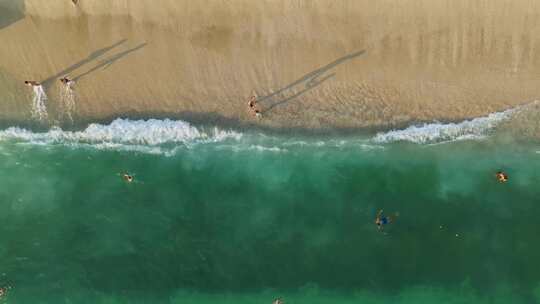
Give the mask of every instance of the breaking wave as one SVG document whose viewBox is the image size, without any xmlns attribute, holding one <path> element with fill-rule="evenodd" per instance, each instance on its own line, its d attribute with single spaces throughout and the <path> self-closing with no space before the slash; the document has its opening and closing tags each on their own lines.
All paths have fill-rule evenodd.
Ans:
<svg viewBox="0 0 540 304">
<path fill-rule="evenodd" d="M 186 145 L 198 143 L 217 142 L 230 139 L 237 140 L 241 138 L 243 134 L 232 131 L 226 131 L 216 128 L 205 130 L 199 129 L 186 122 L 166 119 L 162 120 L 153 119 L 145 120 L 116 119 L 110 125 L 92 124 L 82 131 L 65 131 L 57 127 L 45 132 L 34 132 L 16 127 L 11 127 L 0 132 L 0 140 L 11 140 L 27 142 L 35 144 L 91 145 L 100 148 L 107 148 L 116 149 L 121 147 L 125 149 L 133 148 L 138 151 L 144 146 L 156 151 L 156 147 L 171 144 L 175 145 L 182 144 Z"/>
<path fill-rule="evenodd" d="M 505 111 L 493 113 L 486 116 L 463 121 L 458 123 L 429 123 L 419 126 L 411 126 L 405 129 L 378 133 L 371 141 L 378 143 L 389 143 L 393 142 L 404 141 L 421 144 L 429 144 L 453 141 L 484 138 L 500 123 L 508 119 L 517 111 L 522 107 L 516 107 Z"/>
<path fill-rule="evenodd" d="M 13 127 L 0 131 L 0 141 L 11 141 L 19 143 L 37 145 L 58 145 L 93 148 L 103 150 L 133 151 L 152 154 L 174 155 L 178 151 L 184 147 L 190 148 L 194 145 L 209 143 L 218 143 L 215 148 L 233 151 L 278 152 L 288 152 L 295 149 L 326 147 L 331 148 L 360 150 L 366 152 L 376 150 L 385 149 L 385 144 L 403 141 L 421 144 L 432 144 L 463 140 L 484 138 L 503 121 L 508 119 L 524 106 L 518 107 L 457 123 L 430 123 L 419 126 L 411 126 L 402 130 L 395 130 L 379 133 L 372 137 L 358 137 L 311 139 L 298 137 L 286 138 L 253 133 L 244 134 L 231 130 L 224 130 L 216 127 L 212 128 L 195 127 L 184 121 L 166 119 L 162 120 L 156 119 L 143 120 L 117 119 L 108 124 L 90 124 L 86 129 L 79 131 L 68 131 L 55 127 L 45 132 L 34 132 L 23 128 Z"/>
</svg>

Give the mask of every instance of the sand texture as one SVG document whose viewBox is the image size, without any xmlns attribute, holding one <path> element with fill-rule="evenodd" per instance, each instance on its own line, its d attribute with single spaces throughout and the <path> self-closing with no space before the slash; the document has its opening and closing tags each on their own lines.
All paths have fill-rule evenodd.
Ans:
<svg viewBox="0 0 540 304">
<path fill-rule="evenodd" d="M 419 121 L 467 119 L 528 102 L 539 98 L 540 54 L 540 1 L 528 0 L 272 0 L 201 0 L 80 0 L 77 6 L 69 0 L 0 0 L 0 121 L 24 121 L 30 118 L 31 90 L 23 84 L 24 79 L 42 82 L 48 97 L 49 123 L 67 123 L 61 112 L 60 77 L 68 75 L 76 81 L 74 121 L 106 120 L 121 116 L 142 117 L 168 117 L 278 128 L 323 129 L 343 129 L 371 127 L 393 127 Z M 252 94 L 257 94 L 263 118 L 255 119 L 246 108 L 247 99 Z"/>
</svg>

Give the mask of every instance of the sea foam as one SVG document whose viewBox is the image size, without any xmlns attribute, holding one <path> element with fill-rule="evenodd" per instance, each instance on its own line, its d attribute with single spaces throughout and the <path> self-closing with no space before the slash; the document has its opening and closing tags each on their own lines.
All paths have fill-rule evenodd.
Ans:
<svg viewBox="0 0 540 304">
<path fill-rule="evenodd" d="M 378 143 L 388 143 L 400 141 L 404 141 L 422 144 L 428 144 L 471 139 L 480 139 L 486 136 L 501 122 L 508 119 L 517 111 L 522 107 L 516 107 L 500 112 L 491 113 L 487 116 L 475 118 L 470 120 L 466 120 L 458 123 L 427 123 L 420 126 L 411 126 L 405 129 L 378 133 L 371 141 Z"/>
<path fill-rule="evenodd" d="M 110 150 L 135 151 L 153 154 L 173 155 L 180 147 L 189 147 L 195 144 L 208 143 L 220 143 L 220 148 L 230 148 L 234 151 L 252 150 L 270 152 L 286 152 L 290 149 L 303 147 L 356 148 L 363 150 L 384 149 L 384 144 L 400 141 L 406 141 L 421 144 L 430 144 L 462 140 L 483 138 L 500 123 L 509 118 L 524 106 L 518 107 L 457 123 L 431 123 L 420 126 L 411 126 L 405 129 L 378 133 L 372 139 L 365 138 L 329 139 L 315 141 L 311 140 L 289 139 L 269 137 L 262 134 L 255 136 L 247 136 L 240 142 L 244 135 L 235 131 L 216 128 L 198 128 L 184 121 L 167 119 L 161 120 L 155 119 L 143 120 L 117 119 L 108 124 L 91 124 L 85 129 L 81 131 L 68 131 L 55 127 L 46 132 L 35 132 L 17 127 L 12 127 L 0 131 L 0 141 L 13 141 L 37 145 L 59 144 L 68 146 L 85 147 Z"/>
<path fill-rule="evenodd" d="M 71 122 L 73 122 L 73 118 L 72 114 L 75 109 L 75 92 L 73 88 L 75 82 L 71 80 L 69 82 L 62 86 L 60 93 L 60 112 L 62 116 L 66 118 Z"/>
<path fill-rule="evenodd" d="M 48 116 L 47 110 L 46 108 L 47 96 L 42 86 L 40 85 L 35 85 L 37 86 L 33 86 L 33 92 L 32 105 L 31 114 L 33 118 L 42 121 L 46 120 Z"/>
<path fill-rule="evenodd" d="M 148 120 L 139 120 L 117 119 L 108 125 L 98 124 L 90 124 L 84 131 L 65 131 L 57 127 L 53 128 L 46 132 L 34 132 L 24 129 L 16 127 L 11 127 L 0 132 L 0 140 L 16 140 L 38 144 L 90 144 L 99 147 L 140 146 L 157 146 L 169 144 L 190 144 L 204 142 L 216 142 L 231 139 L 240 139 L 243 134 L 232 131 L 227 131 L 216 128 L 208 130 L 202 130 L 192 126 L 187 122 L 167 119 L 163 120 L 152 119 Z"/>
</svg>

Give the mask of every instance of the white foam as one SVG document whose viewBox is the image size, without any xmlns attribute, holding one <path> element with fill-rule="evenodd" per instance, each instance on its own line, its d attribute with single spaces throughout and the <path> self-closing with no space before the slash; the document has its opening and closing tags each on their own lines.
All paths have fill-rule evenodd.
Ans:
<svg viewBox="0 0 540 304">
<path fill-rule="evenodd" d="M 124 149 L 133 149 L 138 150 L 142 148 L 157 151 L 156 147 L 169 144 L 182 144 L 186 145 L 198 143 L 215 142 L 231 139 L 237 140 L 241 138 L 242 134 L 232 131 L 226 131 L 215 128 L 208 131 L 200 130 L 183 121 L 150 119 L 146 120 L 115 119 L 110 125 L 92 124 L 82 131 L 65 131 L 56 127 L 46 132 L 32 132 L 23 128 L 11 127 L 0 132 L 0 140 L 16 140 L 36 144 L 90 145 L 97 148 Z"/>
<path fill-rule="evenodd" d="M 248 150 L 262 152 L 266 152 L 283 153 L 288 152 L 288 150 L 283 148 L 280 148 L 276 146 L 272 146 L 254 145 L 248 145 L 246 149 Z"/>
<path fill-rule="evenodd" d="M 402 130 L 394 130 L 387 132 L 377 134 L 371 141 L 378 143 L 386 143 L 400 141 L 406 141 L 421 144 L 428 144 L 445 142 L 463 140 L 478 139 L 483 138 L 501 122 L 509 118 L 519 109 L 519 107 L 500 112 L 492 113 L 487 116 L 472 119 L 457 123 L 431 123 L 418 126 L 411 126 Z"/>
<path fill-rule="evenodd" d="M 44 88 L 40 85 L 35 85 L 37 86 L 33 86 L 33 91 L 32 106 L 31 113 L 32 117 L 41 121 L 46 120 L 48 116 L 46 106 L 47 96 L 43 89 Z"/>
<path fill-rule="evenodd" d="M 72 123 L 73 121 L 72 113 L 75 111 L 75 93 L 73 89 L 74 81 L 69 81 L 68 83 L 63 85 L 60 92 L 60 113 L 62 117 L 67 117 Z"/>
<path fill-rule="evenodd" d="M 353 148 L 358 149 L 363 151 L 378 150 L 384 149 L 384 146 L 370 142 L 368 139 L 362 138 L 350 138 L 346 140 L 337 140 L 313 141 L 306 141 L 298 140 L 286 141 L 282 143 L 283 146 L 288 147 L 323 147 L 344 149 L 347 148 Z"/>
</svg>

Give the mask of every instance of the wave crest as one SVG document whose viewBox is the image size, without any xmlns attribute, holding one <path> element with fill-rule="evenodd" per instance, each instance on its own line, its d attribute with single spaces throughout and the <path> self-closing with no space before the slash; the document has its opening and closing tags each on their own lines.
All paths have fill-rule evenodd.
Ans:
<svg viewBox="0 0 540 304">
<path fill-rule="evenodd" d="M 372 140 L 377 143 L 387 143 L 401 141 L 406 141 L 421 144 L 428 144 L 452 141 L 483 138 L 501 122 L 510 118 L 519 108 L 519 107 L 500 112 L 492 113 L 487 116 L 472 119 L 457 123 L 429 123 L 419 126 L 411 126 L 402 130 L 394 130 L 382 133 L 378 133 Z"/>
<path fill-rule="evenodd" d="M 188 122 L 165 119 L 161 120 L 154 119 L 144 120 L 115 119 L 110 125 L 92 124 L 82 131 L 65 131 L 57 127 L 45 132 L 32 132 L 28 130 L 16 127 L 11 127 L 0 132 L 0 140 L 19 140 L 34 143 L 55 144 L 97 144 L 101 145 L 108 144 L 135 145 L 156 146 L 168 144 L 187 144 L 201 142 L 216 142 L 231 139 L 237 139 L 241 138 L 242 134 L 232 131 L 226 131 L 215 128 L 205 131 L 199 129 L 192 126 Z"/>
</svg>

